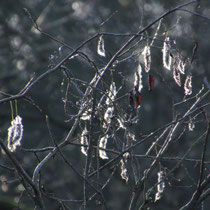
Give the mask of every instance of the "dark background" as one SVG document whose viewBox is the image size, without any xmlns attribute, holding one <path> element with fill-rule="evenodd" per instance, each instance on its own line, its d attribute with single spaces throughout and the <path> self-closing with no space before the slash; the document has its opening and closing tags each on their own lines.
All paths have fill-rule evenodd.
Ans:
<svg viewBox="0 0 210 210">
<path fill-rule="evenodd" d="M 8 0 L 0 2 L 0 91 L 13 95 L 19 92 L 33 76 L 37 77 L 59 62 L 70 51 L 63 46 L 61 54 L 59 50 L 60 44 L 37 32 L 33 27 L 33 23 L 23 8 L 27 8 L 42 30 L 75 48 L 84 41 L 98 32 L 125 33 L 136 33 L 140 27 L 145 26 L 169 9 L 188 1 L 168 1 L 158 0 L 154 1 L 132 0 L 120 0 L 116 1 L 98 0 L 76 1 L 68 0 L 54 1 L 40 0 L 16 1 Z M 34 87 L 29 94 L 36 104 L 36 106 L 24 100 L 18 100 L 18 113 L 23 118 L 24 134 L 22 141 L 22 148 L 40 148 L 52 145 L 46 124 L 45 115 L 49 116 L 57 143 L 63 141 L 73 122 L 64 122 L 69 119 L 64 112 L 63 101 L 66 85 L 64 76 L 62 72 L 58 72 L 49 75 Z M 150 94 L 147 90 L 147 83 L 145 79 L 140 115 L 139 130 L 135 133 L 147 134 L 171 121 L 174 114 L 183 113 L 190 107 L 190 102 L 173 110 L 173 103 L 181 101 L 184 97 L 184 87 L 178 87 L 174 82 L 171 74 L 162 68 L 161 42 L 156 41 L 152 49 L 152 62 L 151 71 L 156 79 L 154 91 Z M 204 78 L 209 79 L 210 71 L 209 53 L 210 21 L 192 15 L 184 12 L 178 11 L 166 17 L 161 28 L 162 34 L 166 29 L 170 38 L 176 40 L 176 46 L 185 57 L 191 57 L 193 45 L 196 40 L 200 44 L 193 65 L 186 70 L 192 74 L 193 95 L 197 94 L 204 83 Z M 199 165 L 189 162 L 183 162 L 183 166 L 176 170 L 173 178 L 169 178 L 163 198 L 150 209 L 177 209 L 189 200 L 195 186 L 194 180 L 199 176 Z M 83 183 L 78 178 L 62 161 L 60 156 L 56 156 L 42 171 L 44 175 L 43 181 L 47 191 L 52 193 L 61 198 L 78 200 L 82 198 Z M 128 209 L 132 189 L 120 178 L 120 167 L 104 191 L 109 209 Z M 99 68 L 102 68 L 111 57 L 129 37 L 118 37 L 104 36 L 107 57 L 103 58 L 97 55 L 97 39 L 85 46 L 82 51 L 86 53 L 95 61 Z M 22 189 L 15 176 L 4 169 L 0 167 L 0 179 L 1 183 L 0 197 L 15 202 L 19 199 Z M 191 143 L 201 135 L 206 127 L 204 120 L 201 116 L 195 124 L 195 131 L 185 133 L 179 141 L 175 142 L 169 152 L 171 156 L 184 153 Z M 124 93 L 128 93 L 131 88 L 138 58 L 134 57 L 116 66 L 114 77 L 116 83 L 121 83 L 121 78 L 116 72 L 122 72 L 127 78 Z M 76 78 L 89 82 L 94 74 L 89 65 L 78 58 L 68 62 L 69 67 Z M 11 120 L 11 111 L 9 103 L 0 104 L 0 134 L 6 145 L 7 133 Z M 31 176 L 38 161 L 32 153 L 28 153 L 18 148 L 14 155 L 23 165 Z M 69 146 L 63 150 L 75 167 L 82 173 L 85 160 L 78 147 Z M 199 5 L 194 4 L 186 8 L 204 15 L 210 18 L 210 1 L 201 1 Z M 200 158 L 202 146 L 201 142 L 190 154 L 190 158 Z M 20 204 L 32 207 L 27 196 L 23 194 Z M 0 163 L 10 166 L 3 152 L 0 157 Z M 52 201 L 49 205 L 51 209 L 59 209 L 59 203 Z M 107 168 L 101 178 L 102 182 L 109 176 L 110 172 Z M 146 32 L 153 37 L 157 24 Z M 69 202 L 70 209 L 79 209 L 77 203 Z M 115 14 L 101 27 L 98 26 L 115 12 Z M 142 173 L 147 161 L 142 159 L 141 164 Z M 75 132 L 74 137 L 78 137 L 82 131 L 78 128 Z M 137 149 L 140 153 L 144 151 L 150 144 Z M 68 106 L 69 113 L 75 113 L 74 107 Z M 93 203 L 89 209 L 101 209 Z M 204 207 L 210 206 L 210 200 L 206 199 Z M 47 153 L 37 154 L 41 160 Z M 165 162 L 165 166 L 170 168 L 172 163 Z M 155 182 L 156 175 L 150 182 Z M 6 97 L 2 93 L 0 99 Z M 127 107 L 127 102 L 123 101 Z"/>
</svg>

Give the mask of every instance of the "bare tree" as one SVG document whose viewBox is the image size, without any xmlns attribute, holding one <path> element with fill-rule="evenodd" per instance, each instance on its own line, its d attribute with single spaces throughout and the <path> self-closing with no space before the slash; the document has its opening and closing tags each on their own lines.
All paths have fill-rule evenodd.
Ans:
<svg viewBox="0 0 210 210">
<path fill-rule="evenodd" d="M 0 166 L 14 175 L 26 193 L 34 203 L 34 209 L 53 209 L 50 205 L 51 200 L 62 209 L 88 209 L 92 208 L 115 209 L 110 203 L 114 200 L 118 189 L 111 189 L 116 176 L 121 177 L 118 181 L 120 186 L 126 189 L 128 197 L 126 199 L 129 205 L 123 209 L 133 210 L 150 208 L 158 209 L 164 199 L 173 191 L 179 191 L 179 183 L 185 191 L 189 186 L 188 195 L 176 207 L 183 209 L 196 209 L 209 205 L 210 184 L 208 146 L 210 125 L 208 109 L 209 105 L 209 86 L 208 79 L 204 77 L 203 84 L 199 90 L 193 91 L 193 76 L 192 70 L 200 43 L 195 42 L 190 55 L 184 55 L 183 50 L 169 34 L 170 28 L 166 27 L 164 21 L 168 16 L 180 11 L 187 13 L 209 23 L 209 18 L 188 9 L 192 5 L 197 4 L 199 0 L 193 0 L 175 7 L 169 10 L 135 33 L 119 34 L 100 31 L 74 48 L 42 30 L 27 9 L 25 10 L 32 23 L 35 30 L 62 46 L 58 50 L 61 60 L 51 64 L 50 68 L 37 77 L 33 77 L 17 94 L 1 93 L 5 96 L 0 100 L 0 104 L 10 103 L 12 116 L 11 125 L 8 130 L 7 144 L 1 137 L 0 144 L 5 154 L 4 161 Z M 24 100 L 39 109 L 39 105 L 31 98 L 31 92 L 42 83 L 44 79 L 54 74 L 63 74 L 62 88 L 64 92 L 62 100 L 67 123 L 71 125 L 66 136 L 59 140 L 53 127 L 51 117 L 46 114 L 45 119 L 50 141 L 48 145 L 37 148 L 24 148 L 21 142 L 25 132 L 17 102 Z M 147 132 L 142 131 L 142 126 L 147 120 L 143 118 L 142 107 L 146 101 L 148 96 L 157 100 L 156 91 L 162 91 L 162 104 L 172 119 L 157 128 L 152 128 Z M 63 183 L 65 193 L 60 193 L 55 184 L 49 192 L 46 182 L 54 183 L 58 182 L 53 175 L 59 167 L 68 174 L 78 178 L 75 181 L 81 196 L 77 200 L 71 193 L 71 187 L 65 187 L 68 181 L 63 173 L 59 178 Z M 33 170 L 29 172 L 16 156 L 19 152 L 33 157 Z M 82 73 L 75 75 L 71 68 L 73 61 L 82 64 L 84 72 L 89 71 L 89 78 L 85 79 Z M 107 46 L 108 41 L 120 38 L 120 44 L 115 53 L 111 53 Z M 159 69 L 152 67 L 154 49 L 159 52 L 161 63 Z M 82 165 L 76 165 L 74 157 L 70 154 L 72 150 L 76 150 L 76 154 L 82 158 Z M 174 93 L 177 86 L 184 92 L 184 97 L 178 101 Z M 169 106 L 165 97 L 165 89 L 171 93 L 170 98 L 172 102 Z M 5 166 L 8 159 L 12 163 L 12 167 Z M 109 17 L 102 25 L 113 20 Z M 48 172 L 47 167 L 51 167 L 54 172 Z M 184 171 L 184 176 L 179 176 L 179 171 Z M 129 69 L 124 70 L 123 65 L 127 65 Z M 158 85 L 165 88 L 156 90 Z M 71 53 L 65 54 L 65 48 Z M 195 128 L 199 126 L 199 133 Z M 154 120 L 155 115 L 149 120 Z M 52 167 L 54 160 L 56 164 Z"/>
</svg>

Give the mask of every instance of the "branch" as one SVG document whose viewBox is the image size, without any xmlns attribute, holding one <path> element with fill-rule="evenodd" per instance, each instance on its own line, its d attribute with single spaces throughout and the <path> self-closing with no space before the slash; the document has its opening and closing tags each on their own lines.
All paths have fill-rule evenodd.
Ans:
<svg viewBox="0 0 210 210">
<path fill-rule="evenodd" d="M 171 143 L 173 139 L 174 134 L 176 130 L 179 126 L 180 125 L 180 121 L 176 123 L 172 129 L 170 137 L 164 143 L 157 155 L 156 158 L 150 166 L 149 169 L 145 170 L 145 173 L 143 177 L 138 185 L 136 192 L 133 196 L 135 197 L 133 198 L 132 199 L 130 209 L 135 209 L 141 192 L 142 192 L 143 186 L 144 181 L 150 176 L 152 172 L 155 168 L 159 162 L 163 154 L 164 154 Z M 210 93 L 210 91 L 207 91 L 204 95 L 199 97 L 196 101 L 184 115 L 183 118 L 187 117 L 191 112 L 201 101 L 202 100 Z M 135 208 L 134 207 L 135 205 Z"/>
<path fill-rule="evenodd" d="M 36 197 L 32 198 L 34 200 L 35 204 L 36 205 L 40 207 L 42 210 L 43 208 L 43 202 L 41 198 L 40 192 L 33 182 L 32 181 L 30 177 L 17 160 L 10 152 L 4 144 L 2 139 L 0 139 L 0 145 L 4 151 L 7 155 L 10 160 L 13 164 L 17 170 L 18 174 L 31 186 L 34 192 L 35 196 Z"/>
<path fill-rule="evenodd" d="M 93 130 L 94 124 L 95 109 L 96 103 L 96 95 L 94 90 L 93 95 L 93 100 L 91 116 L 90 123 L 89 137 L 88 142 L 88 148 L 86 161 L 85 165 L 84 178 L 85 182 L 84 180 L 84 207 L 86 210 L 86 205 L 87 195 L 86 197 L 87 191 L 87 184 L 86 180 L 88 180 L 88 175 L 90 167 L 92 155 L 93 154 L 93 150 L 94 140 L 93 136 L 94 128 Z"/>
<path fill-rule="evenodd" d="M 193 195 L 191 199 L 186 205 L 181 208 L 181 210 L 189 210 L 197 206 L 205 199 L 210 195 L 210 189 L 209 189 L 204 192 L 203 192 L 205 189 L 210 183 L 210 174 L 208 175 L 206 179 L 202 182 L 202 179 L 204 171 L 204 161 L 207 145 L 209 135 L 210 131 L 210 124 L 208 124 L 208 129 L 204 143 L 202 156 L 201 161 L 200 172 L 200 176 L 197 188 Z"/>
<path fill-rule="evenodd" d="M 185 9 L 178 9 L 181 11 L 187 12 L 191 14 L 205 19 L 210 20 L 210 18 L 207 17 L 195 12 Z"/>
<path fill-rule="evenodd" d="M 210 131 L 210 122 L 208 125 L 206 138 L 203 145 L 203 150 L 201 159 L 200 170 L 200 178 L 198 184 L 198 190 L 201 184 L 204 172 L 204 165 L 206 153 L 208 140 L 209 135 Z"/>
</svg>

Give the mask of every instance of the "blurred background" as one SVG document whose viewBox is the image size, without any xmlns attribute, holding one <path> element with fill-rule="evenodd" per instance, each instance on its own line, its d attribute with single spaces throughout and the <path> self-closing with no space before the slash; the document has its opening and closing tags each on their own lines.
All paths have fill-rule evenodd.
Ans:
<svg viewBox="0 0 210 210">
<path fill-rule="evenodd" d="M 38 31 L 34 28 L 32 20 L 23 8 L 26 8 L 42 30 L 72 47 L 76 48 L 83 42 L 98 32 L 107 32 L 121 34 L 135 33 L 141 28 L 149 24 L 165 12 L 174 7 L 187 1 L 179 0 L 175 1 L 153 0 L 117 0 L 113 1 L 101 0 L 62 0 L 58 1 L 52 0 L 8 0 L 0 2 L 0 99 L 5 98 L 5 93 L 12 95 L 17 94 L 27 83 L 33 77 L 37 77 L 62 60 L 71 50 L 64 47 Z M 50 139 L 44 115 L 48 115 L 57 142 L 62 142 L 72 126 L 72 122 L 65 122 L 70 118 L 65 114 L 63 100 L 65 96 L 66 86 L 65 76 L 61 71 L 51 74 L 45 78 L 29 92 L 29 96 L 33 99 L 34 105 L 25 100 L 18 100 L 18 114 L 23 118 L 24 132 L 22 143 L 22 148 L 40 148 L 53 145 Z M 143 74 L 143 81 L 142 102 L 140 110 L 139 130 L 134 131 L 138 137 L 145 135 L 170 122 L 174 116 L 183 114 L 190 106 L 193 101 L 180 106 L 173 106 L 185 98 L 183 86 L 179 87 L 174 81 L 170 72 L 163 68 L 161 50 L 164 44 L 159 41 L 155 41 L 151 49 L 152 60 L 150 73 L 155 76 L 155 85 L 152 93 L 147 91 L 147 73 Z M 182 11 L 178 11 L 164 18 L 161 25 L 160 34 L 167 32 L 170 39 L 175 41 L 173 46 L 186 58 L 191 58 L 194 43 L 198 41 L 198 49 L 193 62 L 186 70 L 192 77 L 192 96 L 196 95 L 202 87 L 206 88 L 204 81 L 210 81 L 209 41 L 210 33 L 210 21 Z M 161 200 L 150 209 L 178 209 L 190 198 L 199 176 L 199 165 L 194 162 L 183 162 L 183 166 L 176 170 L 172 177 L 167 181 L 166 191 Z M 42 169 L 43 182 L 47 192 L 62 198 L 76 200 L 82 200 L 83 183 L 62 161 L 61 157 L 58 155 Z M 0 206 L 6 202 L 8 206 L 16 205 L 20 201 L 20 209 L 33 209 L 33 205 L 15 176 L 10 171 L 0 167 Z M 120 176 L 120 167 L 119 167 L 104 192 L 109 209 L 128 209 L 131 193 L 131 188 Z M 97 38 L 81 48 L 96 64 L 98 68 L 104 67 L 109 60 L 130 37 L 104 36 L 106 55 L 105 59 L 97 54 Z M 119 88 L 122 82 L 120 71 L 126 78 L 126 83 L 123 87 L 122 95 L 128 93 L 132 87 L 134 75 L 138 63 L 142 58 L 134 55 L 132 58 L 118 64 L 112 76 L 107 75 L 107 79 L 114 79 Z M 170 156 L 183 155 L 190 144 L 198 138 L 206 130 L 206 123 L 203 117 L 199 116 L 196 120 L 193 132 L 188 131 L 175 143 L 169 152 Z M 77 58 L 66 63 L 75 78 L 90 82 L 94 74 L 93 69 L 83 60 Z M 15 156 L 31 176 L 37 164 L 47 153 L 30 153 L 18 148 Z M 7 145 L 7 131 L 11 122 L 11 109 L 9 103 L 0 104 L 0 135 Z M 83 173 L 85 157 L 81 153 L 79 147 L 69 146 L 64 152 L 81 174 Z M 210 18 L 210 1 L 200 1 L 199 4 L 192 4 L 186 8 Z M 202 142 L 190 154 L 190 158 L 200 158 L 202 147 Z M 13 167 L 7 159 L 3 151 L 0 156 L 0 164 Z M 48 201 L 49 209 L 59 209 L 61 204 L 52 200 Z M 105 169 L 101 177 L 102 184 L 110 175 L 112 169 Z M 153 36 L 158 24 L 154 24 L 144 35 Z M 80 202 L 68 202 L 69 209 L 79 209 Z M 100 201 L 96 204 L 93 200 L 88 209 L 100 209 Z M 138 152 L 144 154 L 145 150 L 152 143 L 150 142 L 139 148 Z M 143 159 L 140 163 L 140 167 L 143 173 L 148 160 Z M 145 40 L 133 53 L 141 52 L 146 42 Z M 74 106 L 69 105 L 68 110 L 71 115 L 76 113 Z M 80 135 L 81 129 L 77 128 L 74 134 L 74 139 Z M 127 97 L 123 102 L 124 110 L 128 106 Z M 165 162 L 164 166 L 170 169 L 172 162 Z M 204 207 L 210 206 L 210 200 L 206 199 Z M 165 36 L 159 36 L 159 40 L 164 40 Z M 150 181 L 155 183 L 156 176 Z M 208 97 L 203 103 L 210 101 Z"/>
</svg>

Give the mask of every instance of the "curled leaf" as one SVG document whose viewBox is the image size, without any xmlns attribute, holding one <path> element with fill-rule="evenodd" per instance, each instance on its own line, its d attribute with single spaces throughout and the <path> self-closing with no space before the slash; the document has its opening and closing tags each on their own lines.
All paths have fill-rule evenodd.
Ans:
<svg viewBox="0 0 210 210">
<path fill-rule="evenodd" d="M 88 138 L 88 132 L 86 128 L 86 126 L 82 132 L 80 140 L 82 145 L 87 145 L 88 146 L 89 145 Z M 86 156 L 87 156 L 87 152 L 88 148 L 89 147 L 81 146 L 81 152 Z"/>
<path fill-rule="evenodd" d="M 145 71 L 148 72 L 149 72 L 151 64 L 151 53 L 150 46 L 145 46 L 145 47 L 142 54 L 144 55 L 144 59 Z"/>
<path fill-rule="evenodd" d="M 192 76 L 188 75 L 186 78 L 184 86 L 185 94 L 186 95 L 191 95 L 192 93 Z"/>
<path fill-rule="evenodd" d="M 167 70 L 171 70 L 172 60 L 172 55 L 170 51 L 171 51 L 170 38 L 168 37 L 166 37 L 164 41 L 162 52 L 163 56 L 163 65 Z"/>
<path fill-rule="evenodd" d="M 149 85 L 149 91 L 151 92 L 154 86 L 155 79 L 154 76 L 153 77 L 150 73 L 149 75 L 149 79 L 148 77 Z"/>
<path fill-rule="evenodd" d="M 188 127 L 189 131 L 193 131 L 195 127 L 195 125 L 192 120 L 192 118 L 190 118 L 188 125 Z"/>
<path fill-rule="evenodd" d="M 102 34 L 99 38 L 97 48 L 97 53 L 101 56 L 105 57 L 105 54 L 104 41 Z"/>
<path fill-rule="evenodd" d="M 99 141 L 99 147 L 105 149 L 106 149 L 107 142 L 108 136 L 107 134 L 106 136 L 102 137 Z M 99 157 L 102 159 L 109 159 L 106 153 L 106 151 L 99 149 Z"/>
<path fill-rule="evenodd" d="M 194 45 L 192 54 L 191 63 L 194 61 L 195 56 L 198 46 L 198 42 L 195 42 Z"/>
<path fill-rule="evenodd" d="M 114 106 L 110 107 L 108 107 L 104 115 L 104 122 L 103 127 L 106 128 L 107 128 L 107 127 L 111 122 L 111 121 L 113 114 L 114 110 Z"/>
<path fill-rule="evenodd" d="M 134 88 L 135 86 L 140 93 L 143 87 L 142 78 L 142 69 L 140 63 L 137 68 L 137 71 L 135 73 L 134 84 Z"/>
<path fill-rule="evenodd" d="M 181 76 L 179 71 L 175 68 L 173 70 L 173 77 L 174 81 L 178 84 L 177 85 L 181 87 L 182 83 L 181 82 Z"/>
<path fill-rule="evenodd" d="M 129 153 L 125 153 L 123 156 L 123 160 L 122 158 L 120 162 L 121 164 L 121 178 L 125 180 L 127 182 L 129 180 L 128 175 L 127 168 L 126 167 L 127 159 L 129 155 Z"/>
<path fill-rule="evenodd" d="M 157 175 L 158 175 L 158 179 L 157 192 L 155 196 L 155 202 L 158 200 L 160 200 L 162 196 L 162 194 L 165 188 L 165 182 L 163 180 L 164 176 L 164 172 L 163 171 L 159 171 Z"/>
<path fill-rule="evenodd" d="M 23 134 L 23 128 L 22 119 L 18 114 L 15 119 L 11 121 L 11 125 L 9 129 L 8 130 L 8 149 L 12 152 L 14 152 L 16 149 L 16 147 L 21 145 L 21 142 Z"/>
<path fill-rule="evenodd" d="M 106 105 L 111 105 L 109 104 L 113 103 L 114 100 L 117 94 L 115 82 L 112 82 L 112 84 L 110 86 L 107 99 L 106 100 Z"/>
</svg>

